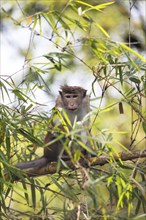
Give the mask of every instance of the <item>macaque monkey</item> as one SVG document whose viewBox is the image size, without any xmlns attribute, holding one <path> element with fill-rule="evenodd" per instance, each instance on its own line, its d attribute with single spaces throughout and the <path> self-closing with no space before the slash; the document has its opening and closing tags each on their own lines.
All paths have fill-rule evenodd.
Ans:
<svg viewBox="0 0 146 220">
<path fill-rule="evenodd" d="M 88 114 L 89 110 L 89 97 L 90 96 L 86 95 L 87 90 L 83 89 L 82 87 L 74 86 L 70 86 L 64 85 L 66 86 L 62 86 L 60 92 L 59 90 L 59 95 L 57 98 L 55 107 L 63 109 L 67 115 L 72 125 L 68 125 L 69 130 L 71 130 L 71 128 L 74 123 L 74 122 L 78 122 L 82 121 L 84 117 Z M 47 143 L 51 142 L 55 138 L 53 132 L 48 132 L 45 138 L 44 142 L 46 146 L 45 148 L 44 146 L 44 152 L 43 156 L 35 160 L 27 162 L 20 163 L 15 165 L 17 168 L 24 169 L 35 167 L 40 167 L 44 166 L 49 162 L 55 162 L 57 161 L 60 154 L 63 149 L 63 140 L 61 141 L 56 141 L 47 147 Z M 83 127 L 89 128 L 89 120 L 86 120 Z M 60 129 L 64 129 L 62 125 Z M 85 131 L 82 131 L 85 133 L 82 135 L 86 135 Z M 58 122 L 53 122 L 56 123 Z"/>
</svg>

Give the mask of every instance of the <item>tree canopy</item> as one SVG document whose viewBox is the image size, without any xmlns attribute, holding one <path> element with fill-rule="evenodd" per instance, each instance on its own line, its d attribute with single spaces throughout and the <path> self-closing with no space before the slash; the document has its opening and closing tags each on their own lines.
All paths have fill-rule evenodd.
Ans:
<svg viewBox="0 0 146 220">
<path fill-rule="evenodd" d="M 146 215 L 146 99 L 146 77 L 145 38 L 146 34 L 144 9 L 146 5 L 145 1 L 131 0 L 122 1 L 96 0 L 64 0 L 60 1 L 54 0 L 34 0 L 24 1 L 12 0 L 10 1 L 2 1 L 0 30 L 2 37 L 2 71 L 0 77 L 0 173 L 0 213 L 1 219 L 46 219 L 55 220 L 112 219 L 145 219 Z M 79 150 L 75 151 L 73 159 L 69 161 L 60 160 L 49 164 L 41 169 L 37 167 L 29 170 L 20 170 L 14 165 L 22 161 L 29 161 L 41 156 L 44 146 L 43 140 L 47 132 L 49 123 L 57 114 L 53 107 L 59 89 L 62 84 L 78 85 L 87 89 L 91 99 L 90 103 L 91 109 L 90 114 L 86 117 L 90 117 L 90 130 L 93 135 L 86 138 L 96 146 L 95 155 L 82 159 Z M 88 151 L 88 147 L 81 141 L 76 123 L 70 131 L 61 133 L 57 138 L 66 138 L 68 144 L 72 141 Z"/>
</svg>

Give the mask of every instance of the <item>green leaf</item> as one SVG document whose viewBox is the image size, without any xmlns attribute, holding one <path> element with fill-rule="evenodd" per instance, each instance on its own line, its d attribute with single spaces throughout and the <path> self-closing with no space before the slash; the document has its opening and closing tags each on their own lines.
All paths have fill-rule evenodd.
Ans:
<svg viewBox="0 0 146 220">
<path fill-rule="evenodd" d="M 123 85 L 123 75 L 122 68 L 121 67 L 117 68 L 119 69 L 119 74 L 121 85 Z"/>
<path fill-rule="evenodd" d="M 56 24 L 53 15 L 54 17 L 54 13 L 42 13 L 42 15 L 47 22 L 47 24 L 48 22 L 51 27 L 54 33 L 56 33 L 58 36 L 58 32 Z"/>
<path fill-rule="evenodd" d="M 100 26 L 102 25 L 100 25 L 96 23 L 95 23 L 97 27 L 101 30 L 106 37 L 110 38 L 109 34 L 105 31 L 105 29 Z"/>
<path fill-rule="evenodd" d="M 94 155 L 95 155 L 95 152 L 85 144 L 81 141 L 76 139 L 76 142 L 84 149 L 88 152 Z"/>
<path fill-rule="evenodd" d="M 3 101 L 5 97 L 4 91 L 3 93 L 3 88 L 6 93 L 9 99 L 10 100 L 11 100 L 9 94 L 7 87 L 4 85 L 4 83 L 3 84 L 1 79 L 0 82 L 0 88 L 2 96 Z M 9 86 L 9 83 L 8 82 L 4 80 L 5 84 L 6 82 Z"/>
<path fill-rule="evenodd" d="M 120 43 L 120 46 L 125 49 L 131 53 L 132 53 L 140 59 L 145 62 L 146 62 L 146 59 L 137 52 L 126 45 L 122 43 Z"/>
<path fill-rule="evenodd" d="M 22 96 L 24 95 L 21 91 L 17 89 L 13 89 L 12 91 L 18 98 L 19 99 L 25 102 L 27 102 L 25 98 Z"/>
<path fill-rule="evenodd" d="M 94 6 L 82 1 L 77 0 L 76 2 L 86 6 L 89 7 L 89 8 L 82 12 L 84 13 L 90 10 L 94 10 L 101 11 L 101 9 L 102 9 L 114 3 L 115 2 L 109 2 L 97 5 Z"/>
<path fill-rule="evenodd" d="M 124 114 L 123 103 L 121 102 L 119 102 L 119 110 L 120 114 Z"/>
<path fill-rule="evenodd" d="M 34 30 L 37 24 L 38 17 L 37 16 L 33 16 L 34 22 L 33 20 L 33 25 L 32 30 Z"/>
<path fill-rule="evenodd" d="M 23 179 L 22 183 L 24 191 L 24 193 L 27 204 L 29 204 L 29 196 L 28 195 L 27 186 L 24 180 Z"/>
<path fill-rule="evenodd" d="M 129 98 L 133 96 L 134 94 L 135 96 L 135 88 L 134 87 L 132 88 L 125 93 L 126 98 Z"/>
<path fill-rule="evenodd" d="M 7 155 L 10 160 L 10 151 L 11 147 L 10 142 L 10 133 L 8 129 L 6 131 L 6 141 L 7 151 Z"/>
<path fill-rule="evenodd" d="M 70 30 L 70 28 L 68 24 L 61 18 L 64 17 L 59 15 L 61 14 L 55 13 L 54 15 L 62 25 L 65 30 Z"/>
<path fill-rule="evenodd" d="M 40 14 L 39 16 L 39 20 L 40 32 L 40 36 L 42 36 L 42 24 Z"/>
<path fill-rule="evenodd" d="M 5 204 L 6 202 L 4 195 L 0 193 L 1 203 L 1 210 L 4 210 L 5 213 L 7 213 L 7 205 Z M 2 218 L 3 214 L 2 216 L 2 212 L 1 214 L 1 219 L 5 219 L 7 218 Z"/>
<path fill-rule="evenodd" d="M 133 76 L 129 78 L 130 80 L 131 81 L 135 83 L 140 84 L 141 83 L 140 79 L 136 76 Z"/>
<path fill-rule="evenodd" d="M 31 188 L 32 202 L 33 207 L 35 210 L 36 204 L 36 190 L 35 183 L 33 179 L 31 179 Z"/>
<path fill-rule="evenodd" d="M 145 133 L 146 133 L 146 122 L 142 122 L 142 126 Z"/>
<path fill-rule="evenodd" d="M 39 145 L 37 146 L 42 146 L 43 144 L 43 142 L 41 141 L 36 137 L 32 135 L 32 134 L 25 130 L 21 128 L 17 130 L 19 131 L 18 132 L 25 137 L 30 141 L 33 143 Z"/>
</svg>

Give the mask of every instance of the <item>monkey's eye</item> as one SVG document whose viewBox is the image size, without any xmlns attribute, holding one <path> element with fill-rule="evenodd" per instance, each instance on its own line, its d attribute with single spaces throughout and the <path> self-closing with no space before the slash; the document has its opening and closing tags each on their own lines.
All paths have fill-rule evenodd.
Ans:
<svg viewBox="0 0 146 220">
<path fill-rule="evenodd" d="M 77 95 L 73 95 L 73 98 L 77 98 L 78 96 Z"/>
<path fill-rule="evenodd" d="M 72 97 L 69 95 L 64 96 L 68 99 L 70 99 Z"/>
</svg>

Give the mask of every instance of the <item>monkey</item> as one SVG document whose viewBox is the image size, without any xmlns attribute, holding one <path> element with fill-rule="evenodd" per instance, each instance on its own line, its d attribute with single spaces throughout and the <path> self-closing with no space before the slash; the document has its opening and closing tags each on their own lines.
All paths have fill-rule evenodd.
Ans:
<svg viewBox="0 0 146 220">
<path fill-rule="evenodd" d="M 57 98 L 55 108 L 59 109 L 61 108 L 67 115 L 70 121 L 70 124 L 66 123 L 69 130 L 71 130 L 74 123 L 82 121 L 85 116 L 89 113 L 90 109 L 90 100 L 89 95 L 85 94 L 88 92 L 84 88 L 77 86 L 73 86 L 63 85 L 65 86 L 61 86 L 61 89 Z M 46 165 L 50 162 L 57 162 L 62 150 L 63 150 L 63 144 L 61 140 L 53 142 L 51 142 L 55 137 L 53 133 L 53 132 L 48 131 L 44 140 L 45 147 L 44 148 L 44 152 L 43 156 L 35 160 L 19 163 L 14 166 L 20 169 L 26 169 L 35 167 L 39 167 L 39 168 Z M 85 121 L 83 127 L 84 125 L 87 129 L 89 127 L 89 119 Z M 58 127 L 62 130 L 65 131 L 63 126 L 59 125 Z M 54 122 L 53 122 L 55 127 L 55 124 L 59 122 L 58 121 Z M 83 135 L 87 135 L 86 134 L 85 130 L 83 134 Z M 50 128 L 53 127 L 53 125 L 50 125 Z M 49 142 L 53 143 L 49 145 Z M 48 143 L 48 147 L 47 146 Z"/>
<path fill-rule="evenodd" d="M 82 121 L 82 119 L 86 116 L 90 109 L 89 104 L 90 103 L 88 94 L 86 96 L 87 91 L 81 87 L 75 86 L 62 86 L 61 89 L 63 91 L 59 91 L 60 95 L 58 97 L 56 101 L 56 107 L 59 107 L 64 109 L 64 110 L 67 114 L 72 124 L 74 123 L 75 117 L 77 117 L 77 121 Z M 88 120 L 88 124 L 89 126 L 89 122 Z"/>
</svg>

